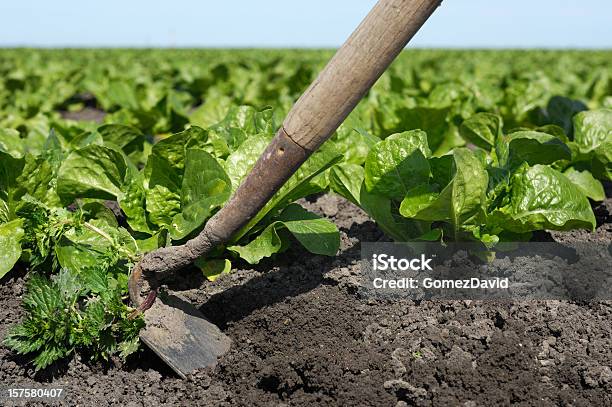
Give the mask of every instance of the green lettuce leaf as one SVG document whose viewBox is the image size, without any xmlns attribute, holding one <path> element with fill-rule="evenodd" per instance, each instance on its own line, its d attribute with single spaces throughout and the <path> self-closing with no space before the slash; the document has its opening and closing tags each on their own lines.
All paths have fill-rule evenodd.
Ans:
<svg viewBox="0 0 612 407">
<path fill-rule="evenodd" d="M 477 113 L 464 121 L 459 128 L 460 133 L 463 138 L 475 145 L 488 151 L 490 151 L 495 145 L 497 138 L 502 135 L 503 121 L 501 117 L 495 114 L 482 112 L 481 113 Z"/>
<path fill-rule="evenodd" d="M 164 227 L 170 225 L 174 216 L 180 211 L 180 186 L 182 182 L 182 174 L 183 168 L 178 169 L 174 167 L 166 160 L 156 154 L 154 150 L 147 162 L 144 172 L 144 185 L 146 206 L 146 210 L 150 221 L 159 227 Z"/>
<path fill-rule="evenodd" d="M 293 203 L 287 206 L 278 218 L 294 237 L 311 253 L 332 256 L 336 254 L 340 246 L 339 232 L 335 224 L 308 211 L 298 204 Z"/>
<path fill-rule="evenodd" d="M 344 153 L 344 162 L 354 164 L 363 165 L 369 152 L 370 148 L 374 146 L 380 139 L 369 134 L 364 128 L 360 120 L 356 118 L 355 114 L 351 114 L 342 124 L 331 139 L 338 149 Z"/>
<path fill-rule="evenodd" d="M 360 205 L 360 199 L 361 189 L 365 175 L 364 168 L 360 165 L 342 162 L 332 167 L 329 173 L 329 182 L 332 190 L 357 205 Z"/>
<path fill-rule="evenodd" d="M 430 167 L 427 159 L 431 154 L 427 142 L 427 134 L 419 129 L 392 135 L 377 144 L 370 150 L 365 165 L 365 185 L 368 192 L 377 195 L 382 195 L 391 199 L 402 200 L 410 189 L 427 181 L 430 175 Z"/>
<path fill-rule="evenodd" d="M 117 200 L 121 208 L 126 215 L 128 224 L 134 231 L 152 234 L 154 226 L 150 224 L 147 216 L 146 207 L 146 191 L 144 185 L 144 175 L 142 171 L 138 171 L 134 166 L 129 165 L 127 171 L 125 184 L 123 186 L 122 195 L 119 196 Z"/>
<path fill-rule="evenodd" d="M 287 245 L 285 230 L 291 233 L 310 253 L 332 256 L 336 254 L 339 249 L 340 243 L 339 233 L 335 224 L 314 214 L 309 212 L 299 205 L 294 203 L 287 206 L 282 213 L 248 244 L 228 246 L 228 250 L 232 251 L 251 264 L 256 264 L 263 259 L 283 250 Z"/>
<path fill-rule="evenodd" d="M 499 138 L 496 146 L 496 151 L 498 159 L 501 165 L 510 168 L 516 167 L 525 162 L 530 165 L 541 164 L 551 164 L 560 160 L 571 160 L 571 150 L 564 142 L 554 135 L 533 131 L 518 131 L 503 136 Z"/>
<path fill-rule="evenodd" d="M 98 128 L 97 131 L 101 136 L 105 144 L 119 147 L 126 155 L 129 155 L 143 150 L 145 137 L 141 131 L 135 127 L 119 124 L 107 124 Z"/>
<path fill-rule="evenodd" d="M 154 146 L 148 159 L 141 178 L 135 176 L 135 183 L 126 185 L 125 196 L 121 201 L 126 203 L 127 214 L 139 230 L 147 232 L 145 225 L 151 230 L 149 223 L 158 227 L 168 229 L 173 240 L 183 239 L 202 225 L 212 215 L 214 210 L 223 205 L 231 193 L 231 181 L 220 163 L 207 150 L 208 132 L 197 127 L 192 127 L 184 131 L 173 135 L 161 141 Z M 142 207 L 146 208 L 146 214 L 142 213 Z"/>
<path fill-rule="evenodd" d="M 123 154 L 111 148 L 98 145 L 89 145 L 80 149 L 72 151 L 62 164 L 59 170 L 57 182 L 57 192 L 64 204 L 69 204 L 78 198 L 116 199 L 122 192 L 128 165 Z"/>
<path fill-rule="evenodd" d="M 197 149 L 188 149 L 185 164 L 185 171 L 183 175 L 180 194 L 180 212 L 173 217 L 170 230 L 170 236 L 176 240 L 182 239 L 199 227 L 212 215 L 213 211 L 223 205 L 231 193 L 231 181 L 219 163 L 208 152 Z"/>
<path fill-rule="evenodd" d="M 279 252 L 283 246 L 283 242 L 278 233 L 278 229 L 282 226 L 282 222 L 273 222 L 266 227 L 257 237 L 245 245 L 234 245 L 227 247 L 227 249 L 238 254 L 242 258 L 250 264 L 257 264 L 264 258 L 269 257 L 275 253 Z"/>
<path fill-rule="evenodd" d="M 16 158 L 6 152 L 0 151 L 0 222 L 7 222 L 10 220 L 14 219 L 17 203 L 22 194 L 19 190 L 19 185 L 17 180 L 22 172 L 25 159 Z"/>
<path fill-rule="evenodd" d="M 208 94 L 203 104 L 194 110 L 190 115 L 190 122 L 201 127 L 206 128 L 211 126 L 223 120 L 232 105 L 232 98 L 219 92 Z"/>
<path fill-rule="evenodd" d="M 231 262 L 227 259 L 208 259 L 200 258 L 195 261 L 195 265 L 200 269 L 209 281 L 214 281 L 223 274 L 229 274 L 231 271 Z"/>
<path fill-rule="evenodd" d="M 556 125 L 563 129 L 564 133 L 571 137 L 573 129 L 572 119 L 575 114 L 588 109 L 586 105 L 580 101 L 560 96 L 553 96 L 548 102 L 546 110 L 546 118 L 549 123 Z"/>
<path fill-rule="evenodd" d="M 19 158 L 23 156 L 25 152 L 24 145 L 24 140 L 21 139 L 19 131 L 11 129 L 0 128 L 0 151 L 3 151 L 9 154 L 15 158 Z"/>
<path fill-rule="evenodd" d="M 43 202 L 55 205 L 59 205 L 59 199 L 55 191 L 55 185 L 54 172 L 49 161 L 41 157 L 36 157 L 27 152 L 22 158 L 17 158 L 13 157 L 7 153 L 0 151 L 0 221 L 8 221 L 15 218 L 15 213 L 18 207 L 20 199 L 26 195 L 29 195 Z"/>
<path fill-rule="evenodd" d="M 593 230 L 596 224 L 594 215 L 588 200 L 579 187 L 575 185 L 564 175 L 552 168 L 544 165 L 536 165 L 532 167 L 525 165 L 514 173 L 511 180 L 508 200 L 507 204 L 494 210 L 489 219 L 492 223 L 503 229 L 516 233 L 550 229 L 557 230 L 568 230 L 582 228 Z"/>
<path fill-rule="evenodd" d="M 466 148 L 458 148 L 453 150 L 452 157 L 454 162 L 452 179 L 438 194 L 432 186 L 424 184 L 410 190 L 406 195 L 400 207 L 400 213 L 405 217 L 428 221 L 447 221 L 451 226 L 454 237 L 457 239 L 457 233 L 466 230 L 466 226 L 479 225 L 484 219 L 485 206 L 488 183 L 488 174 L 482 161 L 477 154 Z"/>
<path fill-rule="evenodd" d="M 568 167 L 563 173 L 571 182 L 580 188 L 585 195 L 595 201 L 603 201 L 605 198 L 605 192 L 602 183 L 594 178 L 590 172 L 586 170 L 581 171 L 577 170 L 572 167 Z"/>
<path fill-rule="evenodd" d="M 0 278 L 1 278 L 8 273 L 19 259 L 22 251 L 21 244 L 21 240 L 24 236 L 23 223 L 22 219 L 16 219 L 11 222 L 0 224 Z"/>
<path fill-rule="evenodd" d="M 401 215 L 407 218 L 415 218 L 422 211 L 428 208 L 437 200 L 440 195 L 436 188 L 428 184 L 422 184 L 412 188 L 407 192 L 406 197 L 402 200 L 399 211 Z M 439 218 L 433 220 L 440 220 L 445 219 L 445 215 L 440 213 Z"/>
<path fill-rule="evenodd" d="M 231 181 L 232 189 L 232 193 L 236 190 L 250 171 L 271 140 L 272 136 L 260 134 L 248 137 L 248 142 L 241 145 L 233 152 L 229 155 L 225 161 L 224 168 Z"/>
<path fill-rule="evenodd" d="M 237 106 L 230 109 L 224 119 L 220 122 L 212 126 L 208 129 L 211 133 L 224 139 L 228 146 L 230 152 L 234 151 L 248 138 L 253 135 L 260 134 L 274 134 L 276 127 L 273 112 L 271 108 L 266 108 L 262 110 L 258 110 L 250 106 Z"/>
<path fill-rule="evenodd" d="M 607 180 L 612 180 L 612 110 L 608 109 L 600 109 L 596 110 L 581 112 L 575 115 L 573 120 L 574 128 L 574 141 L 578 147 L 579 153 L 591 161 L 591 171 L 596 178 Z"/>
<path fill-rule="evenodd" d="M 386 235 L 397 241 L 408 241 L 426 233 L 430 230 L 430 224 L 405 218 L 399 214 L 399 205 L 394 201 L 384 196 L 368 192 L 364 182 L 360 190 L 360 205 L 366 212 L 376 223 Z"/>
</svg>

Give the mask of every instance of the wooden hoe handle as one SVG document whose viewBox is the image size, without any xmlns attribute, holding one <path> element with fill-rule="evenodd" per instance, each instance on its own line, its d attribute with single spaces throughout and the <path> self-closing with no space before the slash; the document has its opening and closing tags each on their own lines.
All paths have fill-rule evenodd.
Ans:
<svg viewBox="0 0 612 407">
<path fill-rule="evenodd" d="M 294 105 L 278 132 L 254 166 L 252 170 L 225 206 L 208 221 L 200 234 L 183 245 L 159 249 L 147 254 L 136 267 L 132 280 L 131 295 L 134 300 L 134 281 L 140 277 L 141 272 L 172 272 L 187 266 L 214 247 L 226 242 L 258 213 L 269 200 L 308 157 L 325 141 L 329 138 L 375 82 L 439 5 L 442 0 L 380 0 L 337 52 L 320 74 Z"/>
<path fill-rule="evenodd" d="M 226 241 L 258 212 L 307 158 L 324 142 L 330 137 L 436 8 L 442 0 L 381 0 L 374 7 L 291 109 L 279 131 L 230 201 L 207 224 L 211 236 Z"/>
</svg>

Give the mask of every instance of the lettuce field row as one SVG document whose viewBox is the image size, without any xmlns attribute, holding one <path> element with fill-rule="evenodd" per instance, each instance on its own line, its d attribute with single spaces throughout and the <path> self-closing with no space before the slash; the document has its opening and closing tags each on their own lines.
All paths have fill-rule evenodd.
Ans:
<svg viewBox="0 0 612 407">
<path fill-rule="evenodd" d="M 270 51 L 1 50 L 0 63 L 0 278 L 15 268 L 31 273 L 24 301 L 26 318 L 11 330 L 4 342 L 18 353 L 31 354 L 37 369 L 79 351 L 95 359 L 106 359 L 117 353 L 125 357 L 137 350 L 142 318 L 128 319 L 127 274 L 143 254 L 160 247 L 183 243 L 200 232 L 208 219 L 229 199 L 274 135 L 288 109 L 330 57 L 331 51 Z M 333 136 L 229 242 L 195 264 L 211 280 L 231 271 L 233 260 L 256 264 L 298 244 L 315 255 L 336 255 L 340 245 L 339 229 L 330 221 L 306 210 L 295 201 L 320 193 L 337 193 L 362 208 L 388 236 L 396 240 L 478 241 L 490 248 L 500 241 L 528 240 L 539 230 L 593 229 L 597 226 L 591 203 L 605 199 L 603 183 L 612 181 L 612 70 L 608 51 L 417 51 L 404 51 Z"/>
</svg>

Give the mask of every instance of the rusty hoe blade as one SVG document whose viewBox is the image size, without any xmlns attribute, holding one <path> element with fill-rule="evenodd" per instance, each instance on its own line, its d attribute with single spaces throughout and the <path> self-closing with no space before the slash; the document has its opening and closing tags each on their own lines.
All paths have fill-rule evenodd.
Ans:
<svg viewBox="0 0 612 407">
<path fill-rule="evenodd" d="M 140 339 L 182 378 L 196 370 L 208 367 L 214 367 L 220 357 L 228 351 L 231 345 L 231 339 L 224 334 L 217 326 L 208 321 L 202 313 L 188 302 L 174 295 L 158 295 L 158 289 L 151 289 L 144 300 L 140 296 L 140 284 L 143 280 L 141 267 L 137 264 L 130 275 L 129 286 L 130 297 L 137 309 L 129 316 L 132 318 L 143 312 L 146 326 L 140 333 Z"/>
</svg>

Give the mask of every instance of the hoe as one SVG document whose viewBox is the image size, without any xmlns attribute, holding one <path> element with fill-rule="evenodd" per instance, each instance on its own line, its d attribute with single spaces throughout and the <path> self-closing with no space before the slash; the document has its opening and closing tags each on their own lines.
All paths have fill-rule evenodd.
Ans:
<svg viewBox="0 0 612 407">
<path fill-rule="evenodd" d="M 312 153 L 330 137 L 380 76 L 439 5 L 442 0 L 380 0 L 336 53 L 320 74 L 295 103 L 275 136 L 230 200 L 205 225 L 202 231 L 194 238 L 182 245 L 161 248 L 146 254 L 134 268 L 130 276 L 129 287 L 130 296 L 136 307 L 135 313 L 144 313 L 146 326 L 141 333 L 141 340 L 163 359 L 181 378 L 197 369 L 214 366 L 218 358 L 230 349 L 231 340 L 190 304 L 172 295 L 157 298 L 156 276 L 178 271 L 225 242 L 260 211 L 268 201 Z M 140 294 L 145 288 L 147 284 L 149 292 L 143 300 Z"/>
</svg>

